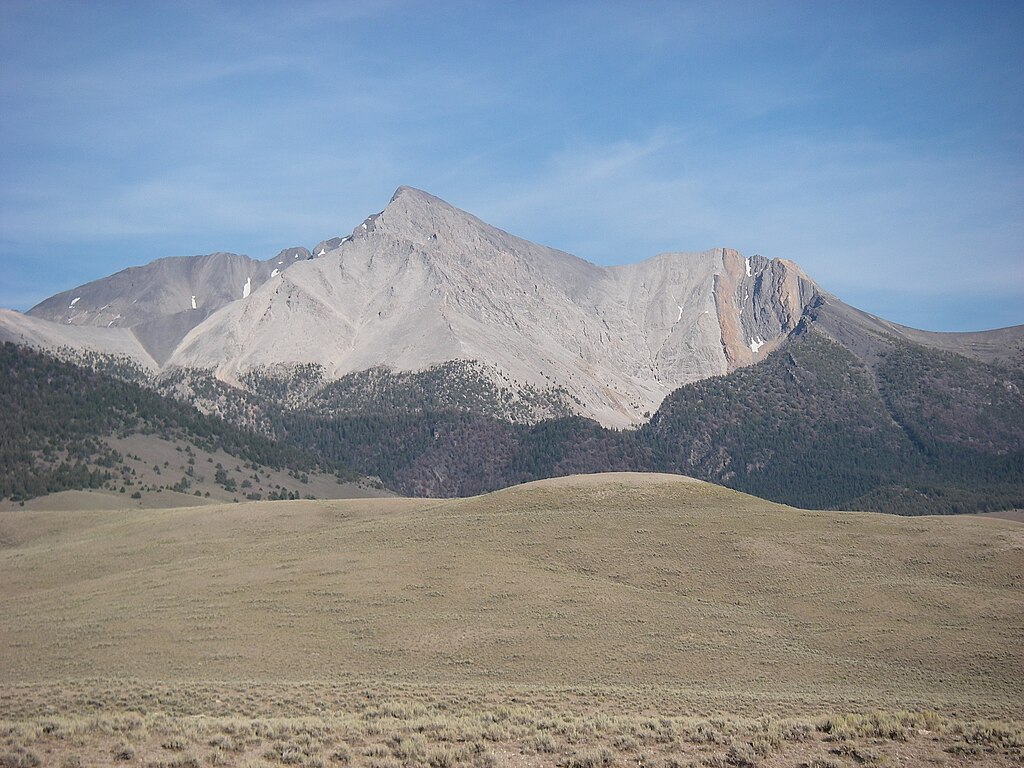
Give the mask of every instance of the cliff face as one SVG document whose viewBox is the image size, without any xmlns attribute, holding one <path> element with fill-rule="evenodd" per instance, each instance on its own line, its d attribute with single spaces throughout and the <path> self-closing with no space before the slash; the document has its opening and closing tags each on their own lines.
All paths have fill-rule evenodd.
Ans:
<svg viewBox="0 0 1024 768">
<path fill-rule="evenodd" d="M 795 263 L 783 260 L 768 260 L 759 256 L 745 258 L 735 251 L 725 250 L 723 254 L 724 272 L 715 279 L 715 298 L 719 324 L 722 330 L 721 342 L 728 364 L 729 371 L 761 360 L 778 346 L 780 342 L 795 330 L 805 312 L 818 298 L 820 291 Z"/>
</svg>

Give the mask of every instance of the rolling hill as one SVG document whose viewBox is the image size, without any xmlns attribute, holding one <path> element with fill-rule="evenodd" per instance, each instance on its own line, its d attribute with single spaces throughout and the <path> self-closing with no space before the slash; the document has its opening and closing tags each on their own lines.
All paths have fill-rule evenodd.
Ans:
<svg viewBox="0 0 1024 768">
<path fill-rule="evenodd" d="M 704 765 L 785 765 L 830 759 L 838 766 L 892 760 L 918 765 L 937 759 L 1010 766 L 1024 745 L 1019 725 L 990 719 L 1019 717 L 1023 680 L 1021 567 L 1024 563 L 1024 526 L 1010 521 L 957 517 L 908 518 L 798 511 L 685 477 L 628 473 L 561 478 L 454 501 L 399 499 L 269 502 L 157 511 L 13 511 L 0 516 L 0 648 L 0 704 L 14 724 L 7 747 L 107 759 L 118 751 L 141 764 L 201 757 L 234 764 L 277 765 L 336 760 L 353 764 L 585 764 L 668 764 L 685 758 Z"/>
</svg>

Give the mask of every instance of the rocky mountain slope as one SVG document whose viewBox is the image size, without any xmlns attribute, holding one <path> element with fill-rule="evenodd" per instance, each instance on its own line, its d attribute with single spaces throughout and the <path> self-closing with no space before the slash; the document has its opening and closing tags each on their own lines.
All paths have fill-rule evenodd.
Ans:
<svg viewBox="0 0 1024 768">
<path fill-rule="evenodd" d="M 490 368 L 493 378 L 514 388 L 552 388 L 562 391 L 580 413 L 612 426 L 634 424 L 651 412 L 671 389 L 763 358 L 798 321 L 817 289 L 794 265 L 719 249 L 698 254 L 667 254 L 633 265 L 604 269 L 564 253 L 515 238 L 420 191 L 402 187 L 382 213 L 369 218 L 333 250 L 318 259 L 298 266 L 254 293 L 248 301 L 233 304 L 187 335 L 170 360 L 171 365 L 215 370 L 221 379 L 237 382 L 246 371 L 283 364 L 317 363 L 329 380 L 379 365 L 405 372 L 425 369 L 452 360 L 481 361 Z"/>
<path fill-rule="evenodd" d="M 383 212 L 367 219 L 346 237 L 321 241 L 312 251 L 291 248 L 266 263 L 228 254 L 155 261 L 51 298 L 24 314 L 0 310 L 0 339 L 41 348 L 150 387 L 254 434 L 318 456 L 327 466 L 349 466 L 405 493 L 439 496 L 477 493 L 528 480 L 570 473 L 628 469 L 689 474 L 796 505 L 925 513 L 1024 507 L 1024 326 L 974 333 L 939 334 L 902 327 L 848 306 L 816 285 L 795 264 L 719 249 L 693 254 L 663 254 L 638 264 L 604 268 L 502 232 L 424 192 L 401 187 Z"/>
<path fill-rule="evenodd" d="M 602 268 L 565 253 L 516 238 L 424 192 L 402 186 L 382 212 L 366 219 L 349 236 L 322 241 L 312 251 L 294 247 L 263 263 L 231 254 L 164 259 L 55 295 L 23 315 L 0 312 L 0 338 L 50 348 L 63 346 L 130 356 L 149 370 L 202 369 L 235 386 L 253 382 L 253 374 L 288 379 L 299 366 L 315 366 L 323 385 L 372 368 L 408 374 L 464 361 L 489 385 L 513 399 L 544 403 L 535 409 L 513 408 L 516 420 L 535 421 L 569 410 L 616 428 L 643 423 L 669 393 L 682 385 L 727 373 L 766 358 L 807 318 L 860 357 L 873 355 L 879 338 L 892 336 L 986 360 L 1019 356 L 1024 334 L 1022 327 L 980 334 L 933 334 L 904 328 L 855 310 L 822 290 L 793 263 L 719 248 L 699 253 L 668 253 L 635 264 Z"/>
<path fill-rule="evenodd" d="M 481 362 L 492 382 L 517 393 L 529 388 L 557 392 L 573 410 L 615 427 L 640 423 L 675 387 L 753 363 L 778 346 L 821 292 L 793 263 L 719 249 L 693 254 L 664 254 L 638 264 L 607 268 L 513 237 L 423 192 L 402 187 L 382 213 L 369 217 L 347 237 L 321 242 L 309 261 L 295 248 L 266 263 L 228 254 L 158 261 L 55 295 L 27 313 L 61 326 L 61 330 L 6 311 L 0 317 L 1 338 L 47 346 L 69 346 L 130 355 L 153 371 L 179 367 L 210 369 L 221 379 L 238 385 L 247 372 L 310 364 L 320 365 L 326 381 L 375 367 L 414 372 L 455 360 Z M 97 329 L 88 334 L 72 330 L 85 326 Z"/>
<path fill-rule="evenodd" d="M 288 248 L 267 261 L 256 261 L 246 256 L 223 252 L 200 256 L 163 258 L 142 266 L 129 268 L 112 275 L 52 296 L 28 310 L 27 315 L 68 326 L 129 329 L 150 359 L 134 353 L 143 362 L 162 366 L 185 335 L 219 309 L 233 301 L 246 298 L 256 288 L 312 254 L 304 248 Z"/>
</svg>

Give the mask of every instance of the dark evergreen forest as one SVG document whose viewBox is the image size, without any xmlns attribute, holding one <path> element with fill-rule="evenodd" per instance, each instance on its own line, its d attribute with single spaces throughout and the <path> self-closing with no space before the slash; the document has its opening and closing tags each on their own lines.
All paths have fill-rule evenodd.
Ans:
<svg viewBox="0 0 1024 768">
<path fill-rule="evenodd" d="M 374 373 L 321 391 L 319 408 L 285 407 L 287 382 L 251 386 L 234 410 L 247 413 L 244 429 L 147 388 L 89 367 L 74 366 L 7 343 L 1 353 L 6 409 L 0 416 L 0 496 L 23 496 L 102 484 L 104 469 L 118 458 L 104 453 L 99 436 L 134 430 L 184 436 L 267 465 L 377 475 L 390 488 L 405 494 L 433 496 L 473 495 L 529 480 L 575 473 L 619 470 L 680 472 L 780 502 L 811 508 L 859 509 L 906 514 L 944 514 L 1024 507 L 1024 374 L 1020 369 L 987 364 L 893 340 L 872 368 L 814 330 L 808 330 L 755 366 L 680 388 L 669 396 L 649 422 L 636 430 L 615 431 L 580 417 L 565 416 L 526 426 L 493 416 L 478 405 L 494 401 L 494 391 L 461 391 L 485 380 L 459 371 L 438 396 L 419 378 L 404 388 Z M 361 382 L 387 394 L 381 402 L 358 390 Z"/>
</svg>

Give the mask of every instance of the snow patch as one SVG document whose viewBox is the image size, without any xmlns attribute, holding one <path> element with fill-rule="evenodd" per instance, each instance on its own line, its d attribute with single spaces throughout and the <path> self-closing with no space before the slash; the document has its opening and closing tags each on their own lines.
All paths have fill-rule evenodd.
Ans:
<svg viewBox="0 0 1024 768">
<path fill-rule="evenodd" d="M 749 258 L 745 258 L 746 275 L 749 276 L 747 277 L 752 276 L 751 267 Z"/>
<path fill-rule="evenodd" d="M 367 230 L 367 228 L 368 228 L 366 223 L 364 223 L 360 225 L 363 230 Z"/>
<path fill-rule="evenodd" d="M 322 247 L 321 251 L 316 255 L 320 256 L 324 256 L 326 252 L 326 249 Z M 298 255 L 296 255 L 296 258 L 298 258 Z"/>
<path fill-rule="evenodd" d="M 278 265 L 283 265 L 284 262 L 282 261 L 277 262 Z"/>
<path fill-rule="evenodd" d="M 248 277 L 244 286 L 243 285 L 243 290 L 242 299 L 246 298 L 250 295 L 251 291 L 251 277 Z"/>
<path fill-rule="evenodd" d="M 70 309 L 72 308 L 80 301 L 81 297 L 75 297 L 70 303 L 68 308 Z"/>
<path fill-rule="evenodd" d="M 197 308 L 196 296 L 192 294 L 191 299 L 191 309 L 196 310 Z"/>
<path fill-rule="evenodd" d="M 681 305 L 677 305 L 679 311 L 676 322 L 678 323 L 681 320 L 683 312 L 683 306 Z"/>
<path fill-rule="evenodd" d="M 280 274 L 280 270 L 276 268 L 272 271 L 271 276 L 272 277 L 274 277 Z"/>
<path fill-rule="evenodd" d="M 341 242 L 342 244 L 352 239 L 352 236 L 347 236 L 343 238 L 342 238 Z"/>
<path fill-rule="evenodd" d="M 752 353 L 757 354 L 758 350 L 766 343 L 760 336 L 757 336 L 755 341 L 753 338 L 750 342 L 750 346 Z"/>
</svg>

